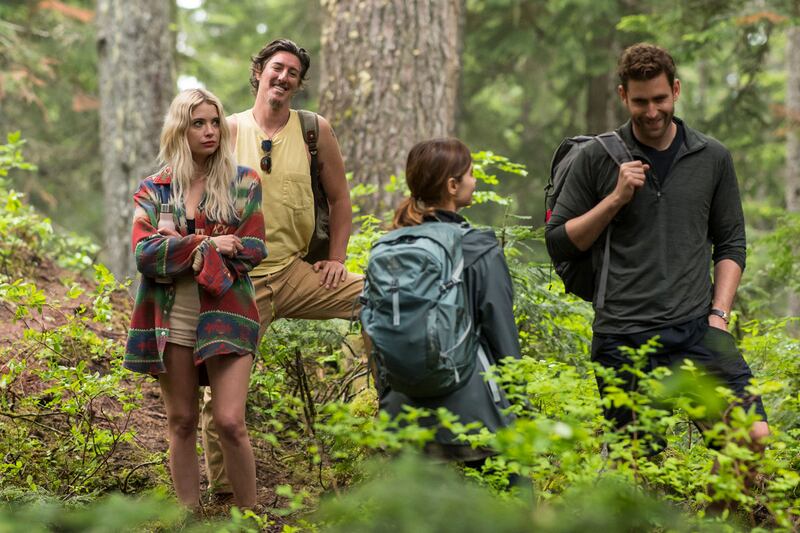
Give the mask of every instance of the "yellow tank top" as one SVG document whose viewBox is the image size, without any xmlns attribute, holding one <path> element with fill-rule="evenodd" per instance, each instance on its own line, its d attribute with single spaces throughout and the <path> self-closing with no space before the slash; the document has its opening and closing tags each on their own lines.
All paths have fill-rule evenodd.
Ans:
<svg viewBox="0 0 800 533">
<path fill-rule="evenodd" d="M 258 171 L 262 181 L 262 208 L 264 216 L 268 257 L 251 272 L 250 276 L 259 276 L 274 273 L 286 267 L 295 257 L 305 255 L 314 229 L 313 193 L 311 188 L 309 159 L 306 145 L 303 138 L 299 116 L 295 110 L 291 110 L 289 120 L 285 127 L 272 138 L 272 171 L 268 174 L 260 169 L 260 160 L 264 155 L 260 143 L 268 138 L 255 121 L 251 109 L 234 115 L 238 126 L 237 130 L 235 154 L 237 164 L 250 167 Z"/>
</svg>

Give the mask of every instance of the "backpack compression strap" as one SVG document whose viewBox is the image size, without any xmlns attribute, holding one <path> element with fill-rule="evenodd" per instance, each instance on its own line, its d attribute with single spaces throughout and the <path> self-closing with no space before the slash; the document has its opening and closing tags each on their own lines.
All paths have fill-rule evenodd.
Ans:
<svg viewBox="0 0 800 533">
<path fill-rule="evenodd" d="M 617 131 L 611 131 L 595 137 L 619 168 L 623 163 L 633 161 L 632 154 L 621 138 Z M 610 242 L 613 226 L 613 222 L 607 227 L 606 234 L 601 271 L 595 307 L 600 309 L 604 308 L 610 258 Z"/>
</svg>

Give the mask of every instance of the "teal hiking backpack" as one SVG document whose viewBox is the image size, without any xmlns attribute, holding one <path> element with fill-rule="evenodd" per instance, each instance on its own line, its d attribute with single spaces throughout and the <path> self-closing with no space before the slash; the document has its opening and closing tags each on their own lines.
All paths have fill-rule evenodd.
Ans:
<svg viewBox="0 0 800 533">
<path fill-rule="evenodd" d="M 431 222 L 392 231 L 381 238 L 372 246 L 362 297 L 361 322 L 373 345 L 372 356 L 376 365 L 380 384 L 411 397 L 424 398 L 445 395 L 465 385 L 475 368 L 478 345 L 478 339 L 469 309 L 466 289 L 462 278 L 464 267 L 461 239 L 471 228 L 450 223 Z"/>
</svg>

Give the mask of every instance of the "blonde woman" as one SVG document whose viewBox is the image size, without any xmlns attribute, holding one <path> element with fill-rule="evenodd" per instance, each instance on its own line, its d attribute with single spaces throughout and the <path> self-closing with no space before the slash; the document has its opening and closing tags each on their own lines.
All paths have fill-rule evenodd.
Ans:
<svg viewBox="0 0 800 533">
<path fill-rule="evenodd" d="M 164 166 L 157 173 L 143 180 L 134 195 L 135 208 L 132 242 L 141 279 L 128 338 L 124 366 L 132 370 L 158 376 L 167 415 L 169 442 L 169 463 L 176 495 L 185 506 L 195 508 L 199 502 L 199 468 L 196 447 L 197 438 L 199 369 L 206 371 L 214 396 L 213 417 L 220 434 L 225 464 L 238 507 L 249 508 L 255 504 L 256 492 L 255 462 L 245 423 L 245 409 L 252 358 L 257 345 L 259 317 L 248 272 L 266 257 L 260 179 L 252 169 L 236 166 L 230 148 L 230 136 L 220 101 L 207 90 L 195 89 L 180 92 L 170 105 L 161 134 L 159 160 Z"/>
</svg>

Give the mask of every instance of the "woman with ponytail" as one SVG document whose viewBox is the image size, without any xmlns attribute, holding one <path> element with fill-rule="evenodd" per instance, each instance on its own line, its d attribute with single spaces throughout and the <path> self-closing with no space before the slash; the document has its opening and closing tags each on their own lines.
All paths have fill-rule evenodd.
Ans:
<svg viewBox="0 0 800 533">
<path fill-rule="evenodd" d="M 400 414 L 405 405 L 435 411 L 442 406 L 459 417 L 461 424 L 480 422 L 482 426 L 493 432 L 507 425 L 511 420 L 502 411 L 509 405 L 504 395 L 494 382 L 487 382 L 483 377 L 487 364 L 496 364 L 506 357 L 520 358 L 520 349 L 513 311 L 513 294 L 510 274 L 501 248 L 492 230 L 478 231 L 465 232 L 463 239 L 464 279 L 470 312 L 485 357 L 479 357 L 478 371 L 472 373 L 466 384 L 444 397 L 430 398 L 412 398 L 386 386 L 380 392 L 380 407 L 393 416 Z M 456 212 L 471 203 L 476 181 L 472 174 L 472 164 L 470 150 L 459 139 L 433 139 L 414 145 L 407 158 L 406 179 L 411 195 L 402 201 L 394 216 L 394 228 L 437 222 L 465 225 L 467 221 Z M 494 451 L 484 448 L 473 449 L 469 444 L 459 441 L 447 429 L 439 428 L 433 441 L 426 446 L 426 452 L 435 457 L 462 462 L 478 468 Z M 429 427 L 437 427 L 436 416 L 431 416 L 419 422 Z"/>
<path fill-rule="evenodd" d="M 250 371 L 258 339 L 259 317 L 248 272 L 266 257 L 260 179 L 253 169 L 236 166 L 231 149 L 230 135 L 219 99 L 201 88 L 179 92 L 169 107 L 161 134 L 160 171 L 142 181 L 133 197 L 135 206 L 132 240 L 140 281 L 127 342 L 124 366 L 133 371 L 157 375 L 166 410 L 169 441 L 169 465 L 176 494 L 181 503 L 194 510 L 199 504 L 200 484 L 198 458 L 196 453 L 200 370 L 206 375 L 214 392 L 213 417 L 220 434 L 225 466 L 233 489 L 235 502 L 241 508 L 253 508 L 256 498 L 255 462 L 244 419 Z"/>
</svg>

